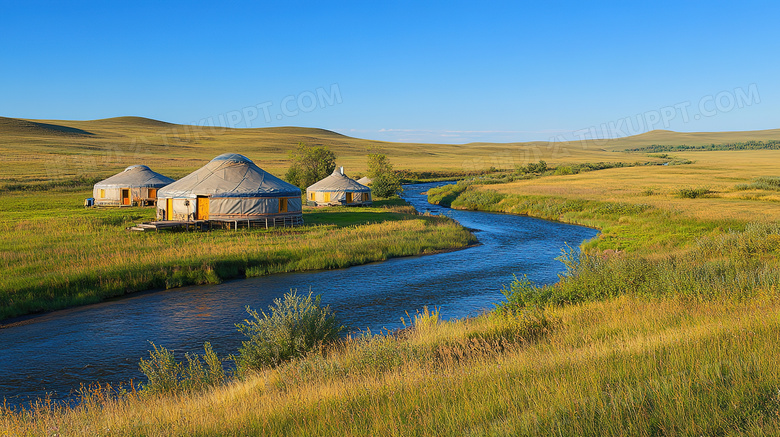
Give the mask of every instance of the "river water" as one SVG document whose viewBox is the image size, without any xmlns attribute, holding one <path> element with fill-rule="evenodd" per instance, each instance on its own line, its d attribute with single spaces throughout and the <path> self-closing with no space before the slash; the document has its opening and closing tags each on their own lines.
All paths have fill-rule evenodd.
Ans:
<svg viewBox="0 0 780 437">
<path fill-rule="evenodd" d="M 597 230 L 519 216 L 468 211 L 459 211 L 428 204 L 424 192 L 443 183 L 406 185 L 403 197 L 419 211 L 447 215 L 474 231 L 481 244 L 467 249 L 433 255 L 402 258 L 339 270 L 284 274 L 232 281 L 212 286 L 196 286 L 136 295 L 98 304 L 38 316 L 22 324 L 0 330 L 0 402 L 5 398 L 9 406 L 21 406 L 33 399 L 47 395 L 56 400 L 73 400 L 78 387 L 94 382 L 115 384 L 144 378 L 138 367 L 139 358 L 148 357 L 151 342 L 175 350 L 177 355 L 190 351 L 201 352 L 203 343 L 209 341 L 220 356 L 235 353 L 243 338 L 234 325 L 246 318 L 245 306 L 262 310 L 290 289 L 321 294 L 323 303 L 331 306 L 342 321 L 354 331 L 369 329 L 373 332 L 402 327 L 401 319 L 426 306 L 439 308 L 444 319 L 473 316 L 490 309 L 503 298 L 501 287 L 510 284 L 514 274 L 527 276 L 535 283 L 553 283 L 564 266 L 556 259 L 567 244 L 573 247 L 597 235 Z"/>
</svg>

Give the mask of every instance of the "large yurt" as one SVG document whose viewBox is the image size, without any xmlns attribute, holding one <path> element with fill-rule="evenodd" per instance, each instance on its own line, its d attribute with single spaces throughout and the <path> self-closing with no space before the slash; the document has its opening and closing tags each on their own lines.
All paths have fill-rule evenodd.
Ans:
<svg viewBox="0 0 780 437">
<path fill-rule="evenodd" d="M 343 166 L 335 170 L 331 175 L 319 181 L 308 187 L 306 191 L 307 204 L 314 206 L 337 205 L 355 206 L 368 205 L 372 203 L 371 191 L 369 187 L 365 186 L 346 176 L 343 171 Z"/>
<path fill-rule="evenodd" d="M 155 204 L 158 196 L 158 190 L 175 181 L 174 180 L 151 170 L 147 165 L 135 165 L 127 167 L 124 171 L 95 184 L 93 189 L 94 205 L 99 206 L 150 206 Z"/>
<path fill-rule="evenodd" d="M 263 223 L 267 226 L 292 225 L 299 225 L 303 223 L 302 212 L 301 189 L 274 176 L 255 165 L 251 160 L 240 154 L 227 153 L 217 156 L 203 167 L 158 191 L 157 217 L 161 220 L 173 220 L 182 221 L 205 220 L 249 224 Z"/>
</svg>

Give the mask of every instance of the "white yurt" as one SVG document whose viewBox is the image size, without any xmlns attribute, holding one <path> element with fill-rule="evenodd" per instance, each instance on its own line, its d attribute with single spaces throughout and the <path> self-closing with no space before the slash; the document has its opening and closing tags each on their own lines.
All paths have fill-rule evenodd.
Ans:
<svg viewBox="0 0 780 437">
<path fill-rule="evenodd" d="M 122 172 L 108 178 L 95 184 L 93 188 L 94 205 L 99 206 L 150 206 L 155 204 L 158 196 L 158 190 L 175 181 L 174 180 L 153 171 L 145 165 L 133 165 L 128 167 Z"/>
<path fill-rule="evenodd" d="M 308 187 L 306 191 L 307 204 L 314 206 L 337 205 L 355 206 L 370 205 L 372 202 L 371 192 L 370 188 L 346 176 L 343 171 L 343 166 L 335 170 L 331 175 L 323 179 Z"/>
<path fill-rule="evenodd" d="M 158 207 L 157 215 L 159 220 L 205 220 L 241 223 L 261 222 L 269 226 L 290 225 L 294 226 L 303 224 L 301 192 L 299 188 L 280 179 L 261 169 L 249 159 L 239 154 L 227 153 L 216 157 L 203 167 L 164 188 L 158 192 Z"/>
<path fill-rule="evenodd" d="M 366 176 L 363 177 L 357 180 L 358 183 L 365 186 L 369 186 L 372 184 L 373 180 Z"/>
</svg>

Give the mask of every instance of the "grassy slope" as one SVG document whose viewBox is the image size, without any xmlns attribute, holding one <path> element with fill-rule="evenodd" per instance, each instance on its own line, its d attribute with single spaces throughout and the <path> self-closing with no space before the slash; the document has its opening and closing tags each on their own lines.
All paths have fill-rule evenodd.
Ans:
<svg viewBox="0 0 780 437">
<path fill-rule="evenodd" d="M 672 301 L 648 302 L 625 298 L 551 310 L 550 316 L 557 319 L 557 326 L 539 341 L 493 343 L 478 340 L 497 326 L 486 318 L 442 324 L 425 324 L 401 340 L 387 337 L 346 345 L 326 355 L 318 354 L 200 394 L 145 396 L 131 395 L 108 401 L 97 391 L 78 408 L 50 410 L 46 405 L 20 415 L 0 409 L 0 428 L 12 435 L 94 435 L 151 436 L 190 435 L 231 436 L 249 435 L 328 436 L 597 435 L 601 436 L 708 435 L 776 435 L 780 430 L 780 401 L 776 390 L 780 380 L 775 368 L 775 346 L 780 339 L 780 305 L 773 301 L 688 303 Z"/>
</svg>

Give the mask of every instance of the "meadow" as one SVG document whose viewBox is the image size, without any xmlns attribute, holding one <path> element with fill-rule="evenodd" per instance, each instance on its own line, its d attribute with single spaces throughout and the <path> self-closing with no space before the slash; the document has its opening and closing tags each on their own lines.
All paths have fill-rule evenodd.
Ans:
<svg viewBox="0 0 780 437">
<path fill-rule="evenodd" d="M 272 273 L 339 268 L 397 257 L 422 254 L 467 246 L 476 240 L 467 231 L 446 218 L 421 216 L 399 200 L 378 200 L 375 206 L 356 210 L 343 207 L 304 208 L 305 226 L 296 228 L 220 230 L 208 232 L 130 232 L 125 229 L 139 222 L 154 220 L 154 208 L 86 209 L 80 205 L 88 191 L 51 190 L 44 192 L 14 192 L 4 196 L 5 207 L 0 213 L 0 267 L 4 273 L 0 279 L 0 319 L 96 302 L 136 291 L 215 283 L 232 278 L 260 276 Z"/>
<path fill-rule="evenodd" d="M 8 435 L 352 435 L 666 435 L 780 435 L 780 379 L 776 370 L 776 346 L 780 340 L 780 208 L 776 184 L 780 150 L 685 150 L 668 147 L 669 155 L 625 150 L 656 145 L 703 145 L 778 140 L 779 131 L 686 134 L 656 131 L 625 139 L 554 145 L 537 143 L 407 147 L 411 151 L 428 149 L 431 155 L 403 158 L 404 145 L 382 145 L 398 156 L 398 167 L 417 172 L 479 172 L 480 177 L 428 193 L 431 200 L 460 208 L 520 214 L 601 228 L 601 237 L 561 255 L 566 268 L 557 284 L 543 287 L 527 282 L 520 271 L 495 310 L 471 319 L 441 322 L 435 310 L 410 308 L 409 328 L 400 332 L 357 336 L 325 345 L 300 358 L 234 378 L 213 388 L 158 393 L 102 387 L 85 388 L 81 405 L 67 408 L 42 401 L 23 412 L 0 407 L 0 428 Z M 438 229 L 444 224 L 424 222 L 427 217 L 412 216 L 408 219 L 356 226 L 397 226 L 392 235 L 411 224 Z M 556 170 L 598 163 L 654 163 L 577 172 Z M 34 206 L 34 185 L 7 191 Z M 334 223 L 336 211 L 308 212 L 313 220 Z M 550 170 L 529 174 L 526 166 L 544 159 Z M 322 225 L 313 229 L 352 229 L 351 217 L 340 225 Z M 404 214 L 406 207 L 390 205 L 377 214 Z M 29 237 L 44 254 L 51 238 Z M 24 224 L 26 212 L 18 210 L 6 216 Z M 115 221 L 133 221 L 117 210 Z M 59 196 L 44 192 L 55 205 Z M 86 130 L 89 122 L 70 123 Z M 170 257 L 188 256 L 181 249 Z M 210 238 L 232 238 L 226 233 Z"/>
</svg>

